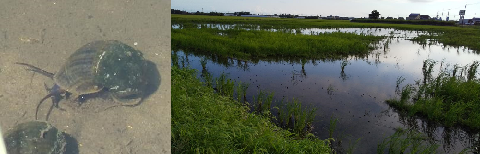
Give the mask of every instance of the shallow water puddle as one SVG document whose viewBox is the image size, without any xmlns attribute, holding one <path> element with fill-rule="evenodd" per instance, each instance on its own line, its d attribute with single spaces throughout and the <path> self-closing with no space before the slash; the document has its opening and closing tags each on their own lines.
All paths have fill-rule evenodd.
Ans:
<svg viewBox="0 0 480 154">
<path fill-rule="evenodd" d="M 355 153 L 375 153 L 378 145 L 385 138 L 393 134 L 396 127 L 415 128 L 435 139 L 440 146 L 437 152 L 442 153 L 458 153 L 464 149 L 478 144 L 478 134 L 469 134 L 462 130 L 456 129 L 448 129 L 430 124 L 418 119 L 411 119 L 403 117 L 392 110 L 384 101 L 391 98 L 398 97 L 395 92 L 397 79 L 401 76 L 406 79 L 399 87 L 423 78 L 422 73 L 423 60 L 428 59 L 439 61 L 444 61 L 444 68 L 446 64 L 464 66 L 480 58 L 475 52 L 462 47 L 461 48 L 447 47 L 440 45 L 420 45 L 406 39 L 412 38 L 424 32 L 408 31 L 401 31 L 393 29 L 358 28 L 344 29 L 303 29 L 301 33 L 334 32 L 339 31 L 366 34 L 392 36 L 387 49 L 383 49 L 382 44 L 367 57 L 350 57 L 346 59 L 343 73 L 341 68 L 342 60 L 332 61 L 307 60 L 303 62 L 273 61 L 261 61 L 257 63 L 232 60 L 227 60 L 220 63 L 216 60 L 208 58 L 206 68 L 214 77 L 218 77 L 222 72 L 227 73 L 229 78 L 251 84 L 246 92 L 249 100 L 261 90 L 274 92 L 276 100 L 280 100 L 284 97 L 289 100 L 296 98 L 305 105 L 310 104 L 317 108 L 313 132 L 322 139 L 328 138 L 329 121 L 331 116 L 339 119 L 333 136 L 343 141 L 343 147 L 347 147 L 356 140 L 361 139 L 355 146 Z M 192 68 L 202 71 L 200 60 L 205 56 L 190 53 L 186 54 L 181 51 L 173 51 L 172 54 L 177 54 L 179 58 Z M 433 75 L 438 72 L 439 65 L 436 65 Z"/>
</svg>

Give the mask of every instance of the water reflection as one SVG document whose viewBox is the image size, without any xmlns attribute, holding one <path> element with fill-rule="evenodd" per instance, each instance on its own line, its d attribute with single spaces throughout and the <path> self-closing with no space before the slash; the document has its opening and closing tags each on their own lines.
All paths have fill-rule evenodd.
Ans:
<svg viewBox="0 0 480 154">
<path fill-rule="evenodd" d="M 430 122 L 423 119 L 419 119 L 418 117 L 410 117 L 406 115 L 399 114 L 399 122 L 407 128 L 410 129 L 414 129 L 419 131 L 428 136 L 430 140 L 442 145 L 441 147 L 445 153 L 458 153 L 458 151 L 464 149 L 456 149 L 456 146 L 460 145 L 465 148 L 472 149 L 469 151 L 479 153 L 478 148 L 480 144 L 479 140 L 479 136 L 478 132 L 474 132 L 464 128 L 454 127 L 443 127 L 437 123 Z"/>
</svg>

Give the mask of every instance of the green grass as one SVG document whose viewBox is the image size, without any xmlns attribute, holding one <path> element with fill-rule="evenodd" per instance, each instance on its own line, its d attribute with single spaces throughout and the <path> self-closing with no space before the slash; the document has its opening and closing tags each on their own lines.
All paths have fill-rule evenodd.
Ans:
<svg viewBox="0 0 480 154">
<path fill-rule="evenodd" d="M 320 59 L 328 58 L 329 59 L 337 59 L 351 55 L 367 55 L 373 47 L 369 45 L 374 42 L 377 42 L 383 38 L 379 36 L 363 35 L 358 35 L 350 33 L 333 33 L 313 35 L 307 35 L 279 32 L 275 32 L 259 30 L 251 30 L 233 29 L 223 30 L 212 28 L 185 28 L 181 29 L 172 29 L 172 49 L 181 49 L 192 52 L 201 52 L 214 54 L 225 57 L 233 57 L 243 59 L 255 59 L 273 57 L 313 58 Z"/>
<path fill-rule="evenodd" d="M 246 28 L 259 26 L 262 29 L 269 29 L 274 28 L 278 29 L 317 28 L 394 28 L 402 30 L 407 30 L 426 31 L 432 33 L 431 35 L 422 36 L 422 40 L 429 38 L 434 39 L 443 44 L 453 46 L 465 46 L 474 50 L 480 51 L 480 26 L 470 26 L 466 27 L 448 26 L 419 25 L 405 24 L 372 23 L 365 23 L 351 22 L 343 20 L 327 20 L 305 19 L 289 19 L 267 18 L 242 17 L 220 16 L 182 15 L 172 15 L 171 20 L 172 24 L 239 24 L 240 27 L 245 26 Z M 439 35 L 432 35 L 436 33 Z"/>
<path fill-rule="evenodd" d="M 308 136 L 313 136 L 313 134 L 309 133 L 312 131 L 313 127 L 313 122 L 315 118 L 315 116 L 316 108 L 308 107 L 306 108 L 308 109 L 302 109 L 302 106 L 300 102 L 296 99 L 292 99 L 292 101 L 286 101 L 285 103 L 283 99 L 281 103 L 282 105 L 274 107 L 278 110 L 278 124 L 283 128 L 285 128 L 289 130 L 297 135 L 301 138 L 304 138 Z M 331 135 L 330 138 L 332 138 Z"/>
<path fill-rule="evenodd" d="M 406 113 L 410 116 L 418 115 L 426 118 L 431 121 L 439 122 L 448 127 L 453 126 L 463 126 L 475 130 L 480 130 L 480 82 L 475 76 L 479 63 L 476 61 L 469 65 L 462 67 L 456 65 L 451 69 L 447 67 L 441 69 L 437 76 L 432 76 L 433 68 L 438 62 L 430 60 L 426 60 L 422 69 L 424 77 L 423 81 L 418 81 L 414 84 L 408 84 L 402 88 L 399 99 L 395 99 L 387 100 L 386 102 L 393 107 L 401 111 Z M 401 82 L 402 80 L 397 81 L 397 85 Z"/>
<path fill-rule="evenodd" d="M 295 138 L 295 134 L 274 125 L 268 117 L 263 116 L 248 112 L 248 108 L 235 100 L 230 96 L 225 96 L 220 93 L 217 93 L 210 87 L 205 86 L 196 76 L 196 70 L 185 68 L 179 68 L 173 65 L 172 73 L 172 153 L 328 153 L 332 150 L 328 147 L 329 140 L 321 140 L 314 138 L 305 138 L 301 139 Z"/>
</svg>

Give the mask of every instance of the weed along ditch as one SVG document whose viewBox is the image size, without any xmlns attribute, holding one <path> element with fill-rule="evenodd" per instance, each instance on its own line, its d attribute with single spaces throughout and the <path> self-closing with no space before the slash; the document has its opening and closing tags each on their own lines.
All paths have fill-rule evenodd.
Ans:
<svg viewBox="0 0 480 154">
<path fill-rule="evenodd" d="M 239 149 L 242 154 L 261 151 L 280 152 L 275 150 L 281 149 L 290 152 L 313 152 L 298 150 L 315 144 L 320 152 L 349 153 L 393 153 L 406 152 L 451 153 L 474 152 L 480 145 L 480 124 L 476 118 L 480 116 L 479 96 L 471 93 L 479 90 L 479 75 L 476 71 L 480 57 L 477 50 L 479 46 L 474 43 L 461 44 L 452 42 L 457 38 L 441 39 L 446 35 L 453 36 L 450 31 L 461 31 L 452 27 L 442 32 L 442 26 L 433 32 L 420 27 L 390 24 L 354 23 L 347 22 L 337 23 L 333 22 L 315 23 L 299 23 L 294 26 L 293 21 L 277 19 L 285 24 L 284 29 L 273 20 L 263 21 L 246 21 L 233 18 L 223 21 L 212 19 L 202 21 L 193 16 L 191 20 L 186 17 L 172 16 L 172 146 L 177 152 L 200 151 L 208 151 L 216 148 Z M 225 108 L 209 107 L 200 111 L 190 111 L 196 105 L 189 105 L 189 109 L 182 107 L 193 99 L 206 100 L 214 102 L 226 99 L 237 105 L 233 113 L 218 114 L 222 120 L 212 117 L 215 111 L 227 112 Z M 281 140 L 293 147 L 278 145 L 272 139 L 278 136 L 266 139 L 264 128 L 258 124 L 244 123 L 255 121 L 248 119 L 256 116 L 268 119 L 270 129 L 290 130 L 290 136 L 280 131 L 283 136 Z M 197 138 L 186 138 L 196 133 L 195 126 L 188 127 L 186 121 L 201 121 L 205 119 L 206 123 L 197 122 L 201 130 L 208 128 L 215 123 L 221 123 L 222 128 L 208 130 L 228 133 L 217 135 L 210 133 Z M 191 91 L 201 91 L 185 84 L 194 78 L 176 78 L 176 76 L 192 73 L 201 84 L 196 86 L 207 87 L 208 90 L 196 93 Z M 203 142 L 209 140 L 221 140 L 229 137 L 233 141 L 214 146 Z M 257 140 L 252 140 L 243 133 L 252 132 L 254 128 L 262 130 Z M 237 108 L 243 108 L 248 112 L 237 114 Z M 236 120 L 224 120 L 231 116 L 238 116 Z M 175 106 L 176 102 L 183 106 Z M 464 103 L 468 106 L 457 105 Z"/>
</svg>

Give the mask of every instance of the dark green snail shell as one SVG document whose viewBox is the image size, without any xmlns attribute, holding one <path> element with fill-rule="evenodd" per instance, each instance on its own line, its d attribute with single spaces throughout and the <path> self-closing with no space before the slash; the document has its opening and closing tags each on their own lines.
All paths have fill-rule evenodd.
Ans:
<svg viewBox="0 0 480 154">
<path fill-rule="evenodd" d="M 98 60 L 98 64 L 96 69 L 95 82 L 100 84 L 109 89 L 109 92 L 116 98 L 122 100 L 122 99 L 137 98 L 142 94 L 142 89 L 145 84 L 145 80 L 144 76 L 147 63 L 145 61 L 141 52 L 125 44 L 118 41 L 110 41 L 109 44 L 96 53 L 102 58 Z"/>
<path fill-rule="evenodd" d="M 61 154 L 65 152 L 65 146 L 66 144 L 65 135 L 56 128 L 46 122 L 40 121 L 33 121 L 29 122 L 18 124 L 13 130 L 8 131 L 5 138 L 5 142 L 7 150 L 9 154 L 32 154 L 36 153 L 40 154 Z"/>
</svg>

